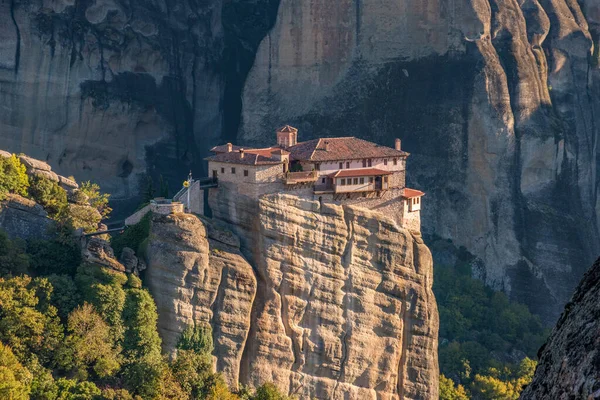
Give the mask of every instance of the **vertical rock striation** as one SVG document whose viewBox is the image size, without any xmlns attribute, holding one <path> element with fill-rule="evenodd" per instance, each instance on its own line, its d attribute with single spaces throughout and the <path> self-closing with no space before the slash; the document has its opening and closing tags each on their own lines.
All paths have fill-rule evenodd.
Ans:
<svg viewBox="0 0 600 400">
<path fill-rule="evenodd" d="M 214 327 L 217 367 L 231 383 L 241 382 L 255 387 L 270 381 L 285 391 L 300 398 L 333 399 L 438 399 L 438 379 L 437 348 L 438 316 L 432 288 L 432 257 L 421 238 L 397 226 L 394 220 L 379 213 L 351 206 L 323 205 L 291 195 L 263 195 L 259 202 L 231 195 L 224 197 L 221 189 L 211 191 L 210 201 L 216 216 L 211 222 L 188 215 L 154 216 L 148 250 L 147 280 L 159 309 L 159 327 L 167 350 L 172 350 L 181 331 L 189 324 L 207 322 Z M 237 235 L 232 234 L 220 226 L 225 226 Z"/>
<path fill-rule="evenodd" d="M 600 397 L 600 327 L 599 323 L 600 307 L 600 258 L 584 276 L 570 301 L 566 306 L 549 339 L 539 352 L 540 360 L 533 379 L 519 398 L 528 400 L 545 399 L 565 400 L 570 399 L 596 399 Z"/>
<path fill-rule="evenodd" d="M 251 329 L 242 362 L 241 381 L 255 385 L 265 381 L 274 381 L 277 385 L 300 398 L 347 399 L 387 398 L 392 399 L 437 399 L 437 342 L 438 320 L 437 309 L 432 291 L 432 262 L 430 253 L 420 237 L 413 235 L 382 214 L 351 206 L 319 205 L 318 201 L 311 201 L 288 195 L 264 195 L 258 203 L 240 196 L 225 196 L 226 190 L 212 190 L 209 199 L 214 218 L 226 223 L 241 239 L 242 251 L 252 263 L 257 274 L 258 290 L 253 306 Z"/>
<path fill-rule="evenodd" d="M 186 327 L 198 324 L 211 324 L 213 331 L 217 371 L 223 373 L 229 384 L 235 388 L 241 379 L 239 375 L 241 358 L 251 324 L 250 313 L 256 290 L 256 281 L 252 268 L 239 252 L 239 241 L 232 234 L 194 216 L 187 214 L 163 216 L 156 214 L 153 217 L 147 251 L 148 263 L 145 279 L 156 302 L 159 316 L 158 327 L 166 352 L 173 352 L 181 334 Z"/>
<path fill-rule="evenodd" d="M 391 144 L 394 137 L 402 137 L 405 148 L 411 153 L 409 184 L 426 189 L 428 194 L 423 216 L 424 230 L 465 246 L 482 260 L 479 274 L 489 284 L 526 303 L 548 321 L 554 321 L 583 272 L 581 265 L 587 265 L 600 250 L 598 154 L 597 150 L 600 100 L 598 49 L 599 11 L 595 1 L 545 0 L 477 0 L 473 1 L 351 0 L 298 2 L 281 0 L 276 24 L 261 44 L 243 92 L 243 116 L 240 139 L 250 144 L 272 142 L 273 128 L 284 121 L 298 127 L 303 140 L 320 136 L 356 136 Z"/>
</svg>

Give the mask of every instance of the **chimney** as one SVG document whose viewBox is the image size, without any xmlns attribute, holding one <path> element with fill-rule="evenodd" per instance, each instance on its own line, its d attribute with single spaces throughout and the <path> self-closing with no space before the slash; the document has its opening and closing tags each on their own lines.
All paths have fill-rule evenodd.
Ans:
<svg viewBox="0 0 600 400">
<path fill-rule="evenodd" d="M 244 149 L 239 149 L 240 157 L 240 159 L 243 159 L 244 157 Z"/>
<path fill-rule="evenodd" d="M 227 152 L 232 152 L 232 147 L 233 147 L 232 143 L 227 143 Z"/>
<path fill-rule="evenodd" d="M 401 140 L 398 138 L 396 138 L 395 141 L 395 150 L 401 151 Z"/>
<path fill-rule="evenodd" d="M 325 151 L 327 151 L 328 153 L 330 145 L 329 141 L 325 141 Z"/>
</svg>

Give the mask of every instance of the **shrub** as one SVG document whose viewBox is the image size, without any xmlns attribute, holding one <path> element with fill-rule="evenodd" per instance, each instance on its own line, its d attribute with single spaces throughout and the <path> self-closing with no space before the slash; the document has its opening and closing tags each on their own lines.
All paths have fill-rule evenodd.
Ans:
<svg viewBox="0 0 600 400">
<path fill-rule="evenodd" d="M 18 241 L 12 241 L 5 232 L 0 230 L 0 276 L 13 275 L 20 275 L 26 273 L 29 267 L 30 260 L 28 256 L 24 251 L 24 246 L 22 242 Z"/>
<path fill-rule="evenodd" d="M 37 273 L 42 275 L 55 274 L 64 274 L 73 276 L 81 262 L 81 249 L 75 238 L 68 236 L 60 240 L 56 238 L 49 240 L 40 240 L 30 241 L 27 246 L 27 251 L 30 256 L 31 269 Z"/>
<path fill-rule="evenodd" d="M 97 184 L 87 181 L 82 183 L 80 187 L 80 191 L 85 194 L 88 198 L 89 205 L 97 210 L 100 214 L 102 218 L 107 218 L 112 210 L 109 206 L 109 200 L 110 194 L 100 192 L 100 188 Z"/>
<path fill-rule="evenodd" d="M 126 227 L 124 232 L 111 238 L 111 246 L 113 249 L 116 256 L 120 257 L 124 247 L 128 247 L 139 253 L 143 243 L 149 236 L 151 220 L 151 213 L 147 213 L 140 221 L 138 224 Z"/>
<path fill-rule="evenodd" d="M 47 178 L 40 176 L 33 176 L 30 183 L 29 192 L 31 196 L 36 202 L 44 207 L 44 208 L 53 219 L 62 220 L 66 219 L 67 209 L 68 205 L 67 200 L 67 192 L 55 182 Z"/>
<path fill-rule="evenodd" d="M 14 193 L 23 196 L 27 196 L 29 185 L 29 179 L 26 172 L 26 168 L 20 161 L 14 153 L 11 157 L 5 158 L 0 156 L 0 193 Z"/>
</svg>

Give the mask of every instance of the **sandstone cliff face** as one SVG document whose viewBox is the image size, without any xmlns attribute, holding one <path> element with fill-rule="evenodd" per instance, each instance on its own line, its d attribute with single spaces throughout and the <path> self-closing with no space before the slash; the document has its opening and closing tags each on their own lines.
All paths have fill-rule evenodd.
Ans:
<svg viewBox="0 0 600 400">
<path fill-rule="evenodd" d="M 125 2 L 113 0 L 15 0 L 1 2 L 0 10 L 0 147 L 51 162 L 58 173 L 73 173 L 83 180 L 93 179 L 113 195 L 113 200 L 126 200 L 139 195 L 141 175 L 148 174 L 156 177 L 160 174 L 175 186 L 192 166 L 200 174 L 202 155 L 221 134 L 223 99 L 230 97 L 231 87 L 239 86 L 237 73 L 244 75 L 252 53 L 259 41 L 253 37 L 270 27 L 268 13 L 270 0 L 232 1 L 222 4 L 221 0 L 202 1 L 140 0 Z M 229 80 L 223 73 L 223 65 L 236 72 Z M 249 11 L 237 16 L 236 7 Z M 222 23 L 221 13 L 230 16 Z M 232 95 L 239 98 L 239 88 Z"/>
<path fill-rule="evenodd" d="M 287 122 L 300 128 L 301 139 L 325 135 L 354 135 L 389 144 L 400 135 L 411 154 L 409 184 L 428 191 L 423 220 L 425 230 L 464 245 L 482 260 L 481 276 L 492 286 L 503 289 L 554 321 L 586 266 L 599 251 L 598 140 L 600 10 L 595 0 L 371 0 L 300 1 L 286 0 L 133 1 L 99 0 L 17 0 L 0 3 L 0 147 L 50 161 L 58 173 L 74 173 L 82 180 L 92 179 L 113 194 L 112 200 L 126 200 L 139 195 L 141 175 L 162 175 L 175 186 L 191 167 L 197 176 L 203 173 L 202 157 L 216 142 L 235 141 L 263 145 L 272 143 L 274 127 Z"/>
<path fill-rule="evenodd" d="M 600 304 L 600 260 L 599 258 L 589 271 L 585 274 L 574 295 L 566 306 L 549 339 L 539 352 L 540 360 L 533 379 L 531 383 L 521 395 L 520 399 L 554 399 L 558 400 L 575 399 L 595 399 L 600 398 L 600 327 L 599 322 Z"/>
<path fill-rule="evenodd" d="M 437 399 L 438 379 L 437 348 L 438 316 L 432 286 L 432 256 L 421 238 L 397 226 L 393 220 L 381 214 L 350 206 L 325 205 L 288 195 L 265 195 L 257 202 L 220 190 L 212 190 L 209 200 L 215 217 L 210 221 L 189 215 L 154 216 L 148 250 L 147 282 L 155 298 L 159 312 L 159 326 L 167 352 L 172 350 L 181 331 L 189 324 L 207 322 L 213 326 L 217 367 L 231 384 L 239 382 L 255 386 L 271 380 L 283 390 L 302 398 L 337 399 Z"/>
<path fill-rule="evenodd" d="M 243 121 L 240 131 L 240 140 L 253 144 L 272 142 L 273 128 L 284 121 L 298 127 L 302 139 L 330 135 L 353 135 L 392 145 L 394 137 L 402 137 L 404 148 L 413 154 L 409 161 L 409 184 L 428 191 L 422 220 L 426 232 L 452 239 L 457 245 L 463 245 L 483 261 L 479 274 L 493 287 L 507 291 L 553 322 L 583 272 L 581 265 L 588 265 L 600 249 L 598 217 L 600 212 L 597 143 L 599 135 L 600 71 L 598 66 L 599 8 L 596 1 L 544 0 L 509 1 L 487 0 L 465 1 L 378 0 L 372 1 L 339 0 L 302 2 L 281 0 L 275 25 L 261 44 L 243 92 Z"/>
<path fill-rule="evenodd" d="M 217 370 L 223 373 L 229 384 L 235 387 L 243 378 L 239 376 L 242 354 L 251 325 L 250 312 L 257 288 L 256 279 L 252 268 L 239 252 L 239 241 L 235 236 L 213 224 L 189 214 L 163 216 L 156 214 L 153 218 L 148 247 L 148 264 L 145 279 L 156 302 L 159 316 L 158 327 L 166 351 L 172 353 L 184 328 L 198 324 L 210 324 L 213 329 Z"/>
</svg>

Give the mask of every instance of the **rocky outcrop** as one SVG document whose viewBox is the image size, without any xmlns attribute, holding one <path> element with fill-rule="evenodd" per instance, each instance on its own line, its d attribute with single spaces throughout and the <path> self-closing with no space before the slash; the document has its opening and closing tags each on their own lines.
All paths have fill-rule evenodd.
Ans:
<svg viewBox="0 0 600 400">
<path fill-rule="evenodd" d="M 113 195 L 112 201 L 125 201 L 140 194 L 142 175 L 162 176 L 173 185 L 179 184 L 191 166 L 196 176 L 203 175 L 202 156 L 217 142 L 235 141 L 249 145 L 272 144 L 274 127 L 287 122 L 299 127 L 301 139 L 330 135 L 354 135 L 390 145 L 398 135 L 411 153 L 409 184 L 428 192 L 423 214 L 424 230 L 465 246 L 482 260 L 479 275 L 495 288 L 503 289 L 553 322 L 587 265 L 600 250 L 597 149 L 600 99 L 600 10 L 595 0 L 474 0 L 470 1 L 372 0 L 299 1 L 287 0 L 132 1 L 94 0 L 82 2 L 17 0 L 0 4 L 0 95 L 4 102 L 0 118 L 0 147 L 29 154 L 52 164 L 58 174 L 68 170 L 84 180 L 92 179 Z"/>
<path fill-rule="evenodd" d="M 153 216 L 146 277 L 159 309 L 159 325 L 167 350 L 171 350 L 186 324 L 209 322 L 215 331 L 217 370 L 224 372 L 227 380 L 256 386 L 271 380 L 283 390 L 300 398 L 333 399 L 437 399 L 437 348 L 438 314 L 432 290 L 432 258 L 420 236 L 398 227 L 391 217 L 352 206 L 325 205 L 288 195 L 264 195 L 259 202 L 220 190 L 212 190 L 209 200 L 215 218 L 209 221 L 190 215 Z M 226 328 L 223 321 L 228 321 L 237 328 Z"/>
<path fill-rule="evenodd" d="M 31 200 L 14 194 L 6 194 L 6 198 L 0 201 L 0 229 L 7 232 L 9 236 L 24 239 L 22 240 L 39 239 L 49 239 L 53 236 L 52 229 L 54 226 L 54 221 L 48 218 L 48 214 L 44 211 L 43 207 Z"/>
<path fill-rule="evenodd" d="M 553 399 L 557 400 L 578 399 L 596 399 L 600 397 L 600 258 L 584 276 L 570 301 L 566 306 L 550 337 L 538 354 L 540 359 L 532 381 L 523 392 L 520 398 L 530 400 Z"/>
<path fill-rule="evenodd" d="M 97 236 L 93 236 L 88 239 L 83 238 L 82 254 L 82 258 L 84 262 L 112 269 L 112 270 L 120 272 L 125 272 L 126 270 L 125 266 L 116 259 L 114 252 L 108 241 Z"/>
<path fill-rule="evenodd" d="M 68 171 L 83 180 L 93 180 L 113 195 L 113 201 L 129 200 L 145 188 L 142 177 L 148 174 L 177 186 L 192 166 L 200 176 L 203 155 L 222 134 L 223 112 L 230 108 L 227 99 L 232 99 L 238 115 L 241 104 L 239 99 L 240 87 L 253 59 L 254 50 L 271 24 L 273 0 L 229 1 L 178 1 L 136 0 L 125 2 L 110 0 L 73 1 L 69 0 L 17 0 L 0 3 L 0 96 L 3 106 L 0 116 L 0 146 L 14 152 L 21 152 L 52 163 L 59 174 Z M 224 121 L 238 121 L 238 117 Z"/>
<path fill-rule="evenodd" d="M 258 233 L 254 242 L 254 260 L 260 288 L 253 309 L 253 325 L 244 355 L 242 374 L 244 381 L 256 384 L 269 380 L 301 398 L 338 399 L 437 399 L 437 347 L 438 313 L 432 290 L 432 265 L 431 254 L 420 238 L 397 226 L 393 220 L 381 214 L 350 206 L 320 205 L 318 201 L 305 201 L 294 196 L 273 195 L 262 197 L 259 206 Z"/>
<path fill-rule="evenodd" d="M 241 359 L 251 325 L 250 312 L 257 288 L 257 282 L 252 268 L 239 251 L 239 242 L 235 236 L 214 224 L 189 214 L 174 214 L 165 216 L 154 213 L 147 250 L 148 266 L 145 279 L 157 305 L 159 317 L 158 328 L 163 340 L 163 348 L 172 353 L 183 330 L 188 326 L 209 323 L 213 329 L 216 364 L 217 370 L 223 373 L 229 384 L 234 388 L 243 378 L 239 376 Z"/>
<path fill-rule="evenodd" d="M 323 136 L 357 136 L 392 145 L 395 137 L 402 137 L 405 150 L 410 151 L 408 184 L 428 192 L 422 220 L 425 232 L 454 240 L 481 259 L 479 274 L 489 285 L 506 291 L 553 323 L 584 271 L 580 266 L 589 264 L 600 250 L 598 154 L 600 90 L 598 5 L 596 1 L 511 1 L 481 0 L 473 1 L 349 0 L 301 2 L 282 0 L 274 27 L 261 44 L 243 92 L 243 121 L 238 142 L 261 144 L 273 142 L 275 127 L 285 121 L 299 128 L 300 140 Z"/>
</svg>

